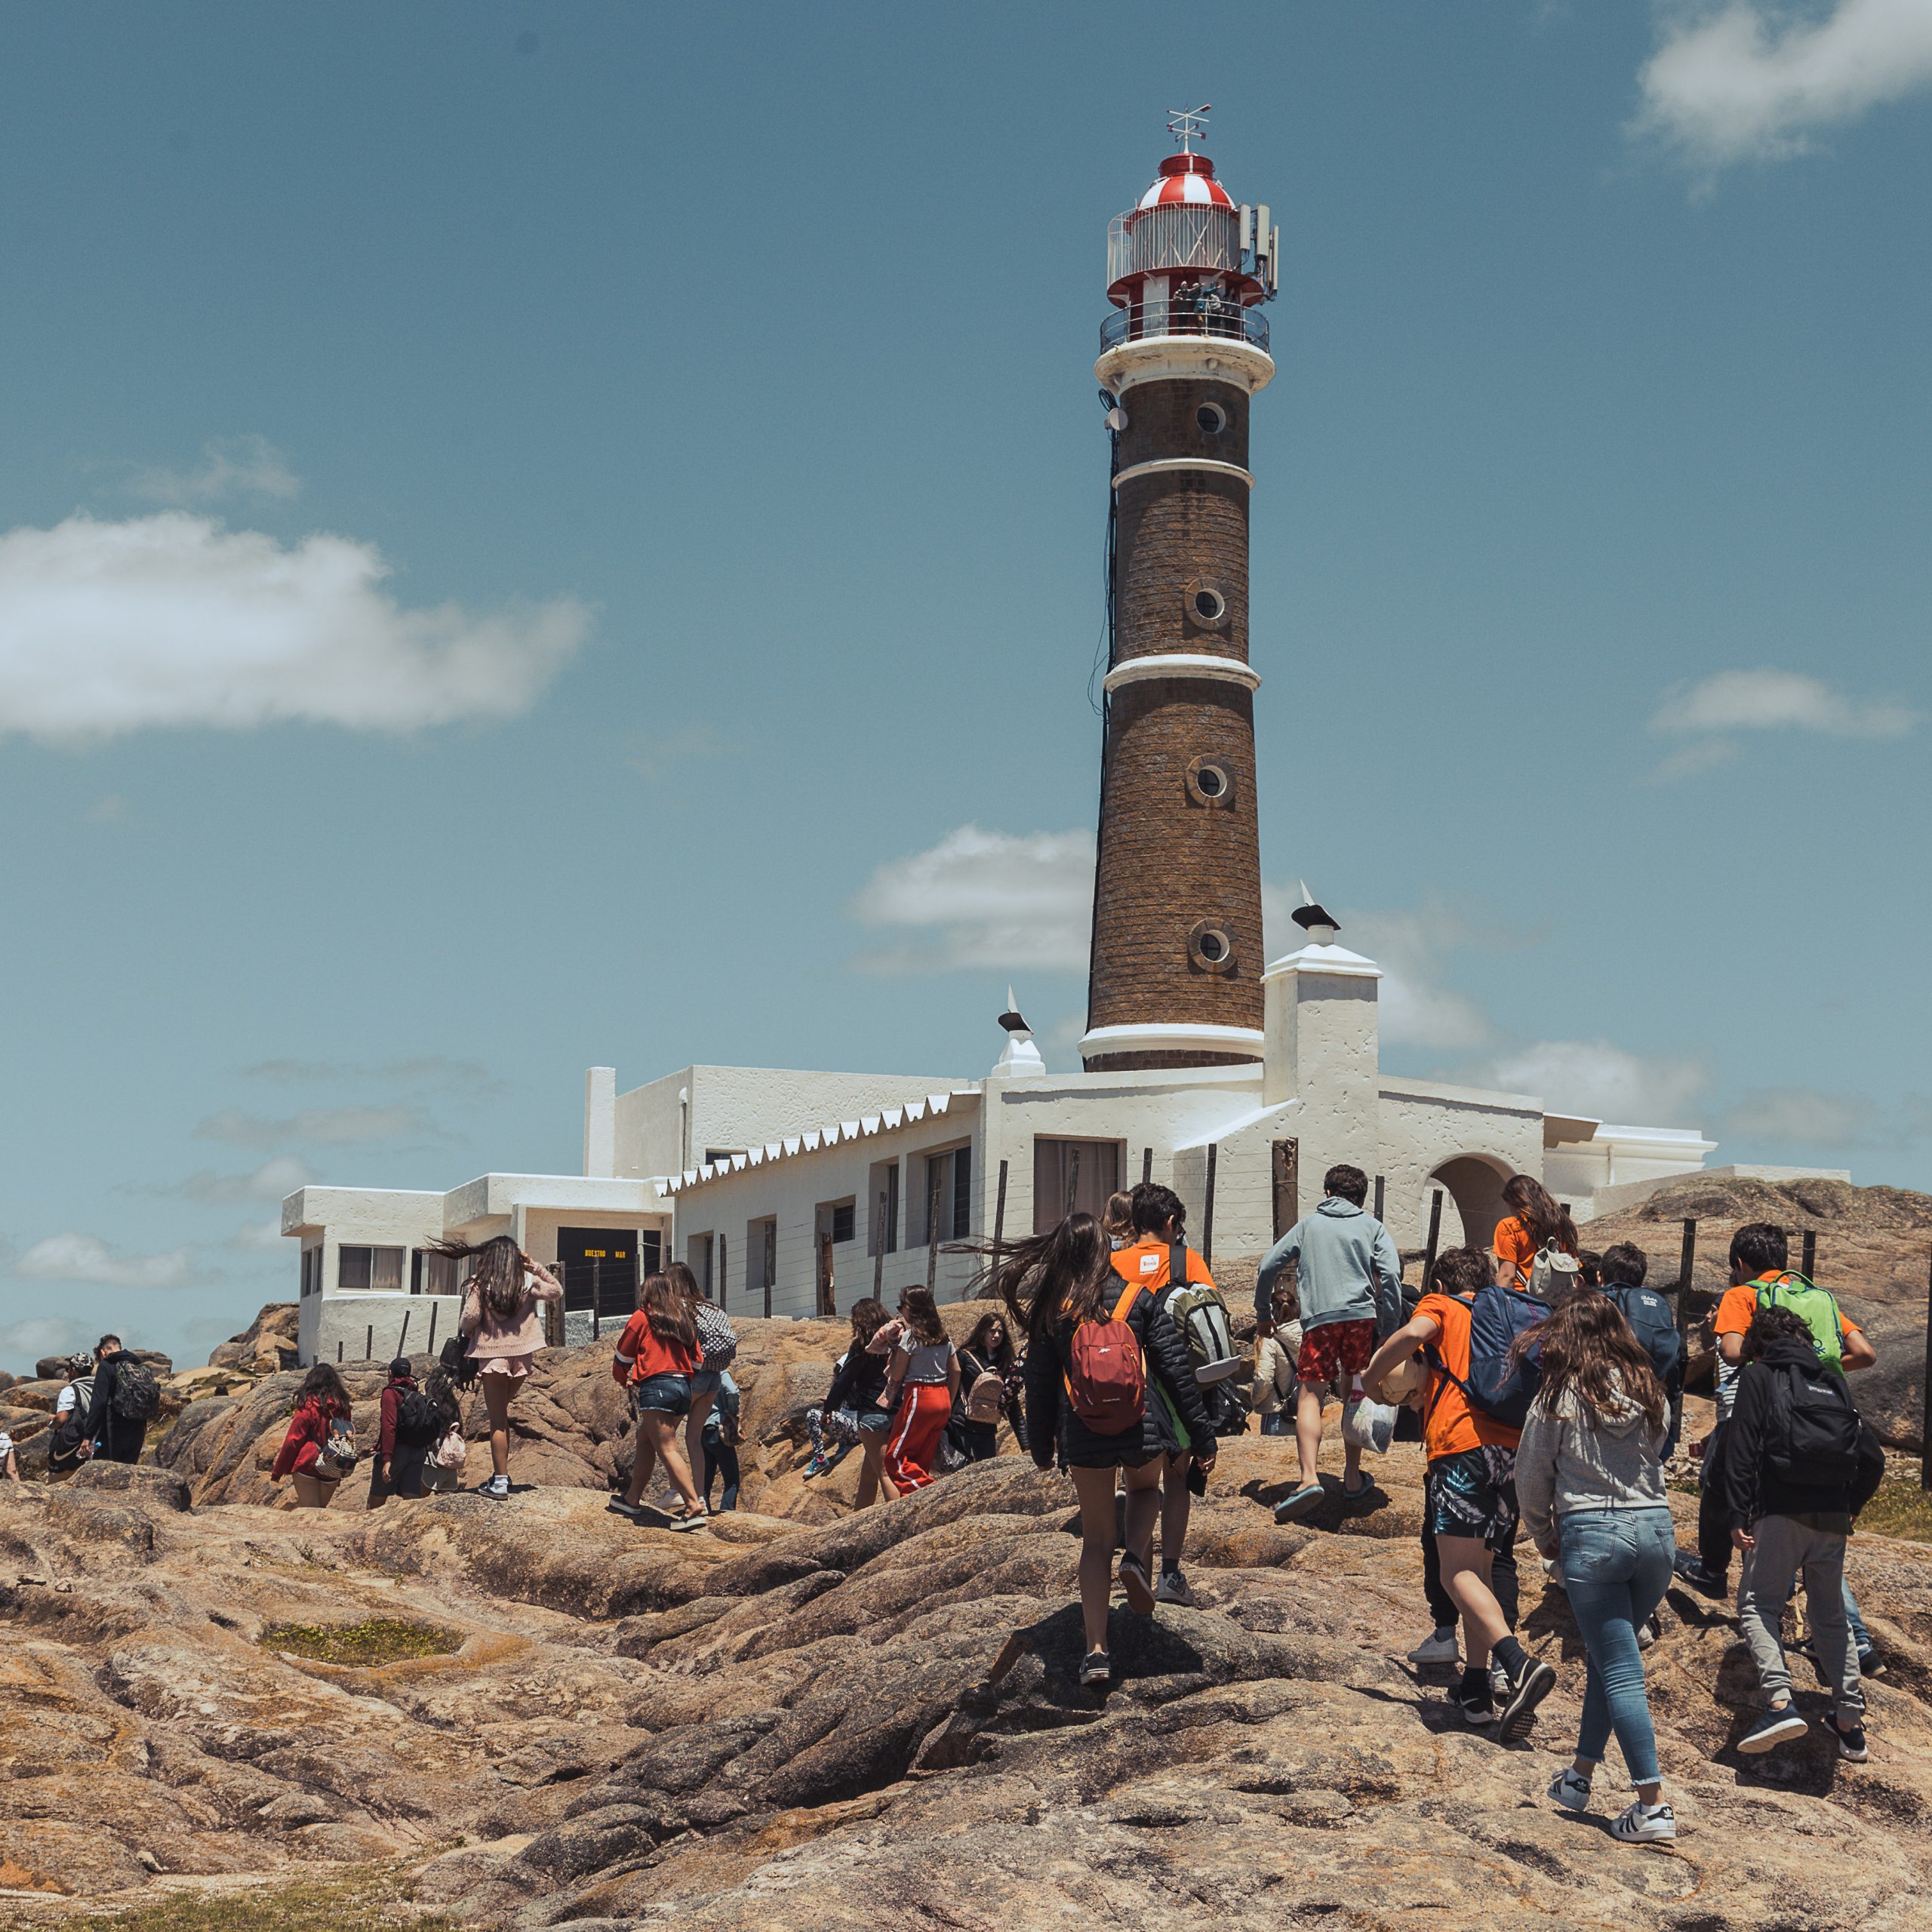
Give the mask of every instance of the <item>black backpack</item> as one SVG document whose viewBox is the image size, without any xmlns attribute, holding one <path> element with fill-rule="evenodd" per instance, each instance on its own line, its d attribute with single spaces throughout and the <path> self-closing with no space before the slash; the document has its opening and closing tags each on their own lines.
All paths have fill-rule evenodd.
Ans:
<svg viewBox="0 0 1932 1932">
<path fill-rule="evenodd" d="M 1684 1383 L 1684 1349 L 1671 1305 L 1656 1291 L 1626 1283 L 1605 1284 L 1601 1292 L 1619 1310 L 1647 1355 L 1666 1397 L 1671 1423 L 1666 1454 L 1675 1449 Z"/>
<path fill-rule="evenodd" d="M 439 1441 L 445 1429 L 442 1411 L 436 1401 L 421 1389 L 412 1388 L 404 1392 L 398 1404 L 395 1417 L 395 1438 L 399 1445 L 426 1447 Z"/>
<path fill-rule="evenodd" d="M 124 1353 L 115 1358 L 115 1368 L 109 1404 L 110 1412 L 117 1420 L 145 1424 L 158 1414 L 161 1402 L 159 1386 L 151 1371 L 144 1364 Z"/>
<path fill-rule="evenodd" d="M 473 1385 L 479 1372 L 475 1360 L 467 1355 L 467 1342 L 462 1335 L 449 1337 L 440 1352 L 439 1366 L 453 1388 L 466 1390 Z"/>
<path fill-rule="evenodd" d="M 1765 1466 L 1780 1481 L 1804 1488 L 1826 1489 L 1849 1484 L 1856 1473 L 1863 1423 L 1841 1380 L 1820 1364 L 1809 1368 L 1786 1363 L 1771 1368 L 1774 1378 L 1764 1447 Z"/>
</svg>

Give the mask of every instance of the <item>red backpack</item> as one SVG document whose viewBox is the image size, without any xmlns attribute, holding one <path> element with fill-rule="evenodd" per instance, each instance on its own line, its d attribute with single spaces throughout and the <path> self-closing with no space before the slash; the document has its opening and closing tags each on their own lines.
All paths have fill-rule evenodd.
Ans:
<svg viewBox="0 0 1932 1932">
<path fill-rule="evenodd" d="M 1072 1410 L 1089 1430 L 1105 1435 L 1118 1435 L 1140 1423 L 1145 1409 L 1146 1383 L 1140 1342 L 1124 1318 L 1143 1288 L 1137 1281 L 1128 1284 L 1109 1319 L 1084 1319 L 1077 1324 L 1071 1339 L 1065 1383 Z"/>
</svg>

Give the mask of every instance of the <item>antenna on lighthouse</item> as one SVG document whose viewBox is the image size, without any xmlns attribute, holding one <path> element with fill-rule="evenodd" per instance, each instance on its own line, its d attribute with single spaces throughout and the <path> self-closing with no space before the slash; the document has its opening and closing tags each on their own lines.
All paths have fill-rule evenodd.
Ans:
<svg viewBox="0 0 1932 1932">
<path fill-rule="evenodd" d="M 1197 109 L 1189 110 L 1171 110 L 1168 125 L 1169 133 L 1178 143 L 1183 154 L 1192 154 L 1192 141 L 1204 135 L 1207 125 L 1204 117 L 1211 112 L 1211 103 L 1204 103 Z"/>
</svg>

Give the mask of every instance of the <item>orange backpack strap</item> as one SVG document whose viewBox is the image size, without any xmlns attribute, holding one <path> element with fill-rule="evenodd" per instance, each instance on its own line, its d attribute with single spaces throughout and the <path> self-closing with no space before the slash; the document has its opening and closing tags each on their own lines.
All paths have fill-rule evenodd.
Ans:
<svg viewBox="0 0 1932 1932">
<path fill-rule="evenodd" d="M 1115 1322 L 1125 1322 L 1128 1312 L 1141 1291 L 1140 1283 L 1129 1279 L 1111 1318 Z"/>
</svg>

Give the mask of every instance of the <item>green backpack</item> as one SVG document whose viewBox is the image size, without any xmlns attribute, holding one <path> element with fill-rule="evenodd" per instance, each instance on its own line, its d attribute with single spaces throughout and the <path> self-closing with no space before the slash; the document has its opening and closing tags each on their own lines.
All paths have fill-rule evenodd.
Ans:
<svg viewBox="0 0 1932 1932">
<path fill-rule="evenodd" d="M 1757 1284 L 1758 1306 L 1785 1307 L 1798 1315 L 1809 1329 L 1824 1367 L 1842 1379 L 1843 1321 L 1835 1297 L 1799 1273 L 1786 1271 L 1775 1281 Z"/>
</svg>

